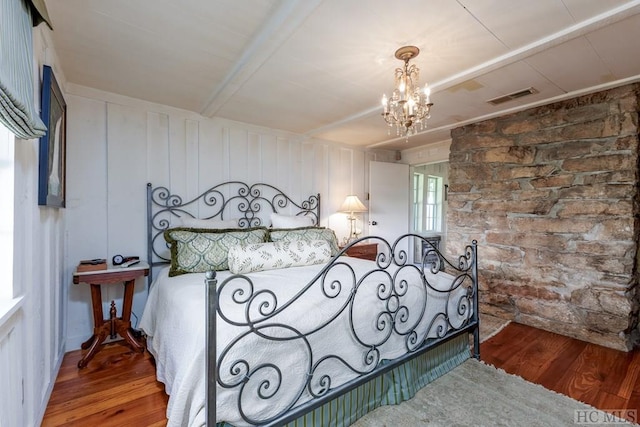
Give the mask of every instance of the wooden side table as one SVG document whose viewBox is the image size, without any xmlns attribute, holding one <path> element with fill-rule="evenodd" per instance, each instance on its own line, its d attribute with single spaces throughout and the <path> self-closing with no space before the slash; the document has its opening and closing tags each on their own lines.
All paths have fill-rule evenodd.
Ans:
<svg viewBox="0 0 640 427">
<path fill-rule="evenodd" d="M 134 351 L 144 352 L 144 345 L 137 340 L 132 333 L 130 320 L 135 281 L 138 277 L 147 276 L 149 272 L 149 266 L 146 262 L 142 262 L 126 268 L 110 265 L 106 270 L 74 272 L 73 277 L 73 284 L 85 283 L 90 284 L 94 323 L 93 335 L 81 345 L 82 350 L 90 349 L 78 363 L 78 368 L 84 368 L 99 350 L 102 343 L 109 337 L 115 338 L 117 333 L 131 346 Z M 104 319 L 102 306 L 101 285 L 108 285 L 117 283 L 124 283 L 124 294 L 121 317 L 117 317 L 115 302 L 111 301 L 110 318 Z"/>
<path fill-rule="evenodd" d="M 375 261 L 377 254 L 377 243 L 361 243 L 353 246 L 346 251 L 346 255 L 353 257 Z M 341 249 L 345 246 L 341 246 L 340 249 Z"/>
</svg>

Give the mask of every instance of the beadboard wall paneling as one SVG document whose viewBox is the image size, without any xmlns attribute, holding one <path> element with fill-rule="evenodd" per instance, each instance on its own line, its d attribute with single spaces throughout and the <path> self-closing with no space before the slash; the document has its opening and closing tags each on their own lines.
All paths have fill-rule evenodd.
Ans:
<svg viewBox="0 0 640 427">
<path fill-rule="evenodd" d="M 15 350 L 20 348 L 22 344 L 20 326 L 22 325 L 21 311 L 5 320 L 0 326 L 0 376 L 4 385 L 0 388 L 0 425 L 5 426 L 19 426 L 24 425 L 24 412 L 15 408 L 22 408 L 22 383 L 23 379 L 22 372 L 23 367 L 21 354 Z"/>
<path fill-rule="evenodd" d="M 14 217 L 12 232 L 13 239 L 11 260 L 13 267 L 13 277 L 8 277 L 11 295 L 21 301 L 11 316 L 0 324 L 0 358 L 5 369 L 0 375 L 4 393 L 0 407 L 0 425 L 36 426 L 40 423 L 64 353 L 65 335 L 65 323 L 60 318 L 66 315 L 67 288 L 64 280 L 65 252 L 65 209 L 37 206 L 38 182 L 39 140 L 17 140 L 9 138 L 14 150 L 11 161 L 13 166 L 12 181 L 3 183 L 14 187 L 13 203 L 9 207 Z M 64 89 L 65 77 L 59 68 L 46 25 L 35 28 L 33 34 L 34 57 L 32 75 L 35 87 L 39 87 L 43 63 L 52 66 L 59 82 Z M 33 101 L 36 106 L 40 105 L 39 93 L 35 92 Z"/>
<path fill-rule="evenodd" d="M 23 333 L 7 345 L 20 356 L 21 366 L 15 367 L 21 377 L 24 390 L 12 390 L 24 397 L 19 408 L 14 410 L 21 410 L 24 425 L 38 425 L 42 416 L 64 353 L 64 329 L 60 329 L 59 314 L 65 311 L 66 290 L 63 280 L 64 250 L 64 210 L 37 206 L 38 169 L 38 140 L 15 142 L 15 158 L 14 253 L 14 295 L 24 298 L 24 302 L 16 317 L 16 325 Z"/>
<path fill-rule="evenodd" d="M 107 119 L 107 106 L 104 102 L 83 98 L 67 96 L 68 120 L 67 129 L 67 206 L 65 210 L 67 221 L 66 233 L 67 241 L 66 273 L 65 284 L 69 290 L 68 312 L 66 317 L 67 337 L 77 337 L 82 340 L 88 339 L 86 321 L 91 322 L 91 306 L 87 304 L 91 299 L 89 286 L 83 284 L 73 285 L 71 275 L 79 260 L 108 257 L 108 213 L 106 192 L 107 188 Z M 70 350 L 68 343 L 66 350 Z"/>
<path fill-rule="evenodd" d="M 171 162 L 169 149 L 161 150 L 156 149 L 157 146 L 169 147 L 169 115 L 153 112 L 147 112 L 147 129 L 145 141 L 147 165 L 147 177 L 150 182 L 160 182 L 166 175 L 167 171 L 169 171 Z M 197 181 L 192 190 L 192 195 L 197 187 Z M 197 159 L 198 153 L 196 149 L 195 155 Z M 84 98 L 79 98 L 79 103 Z"/>
<path fill-rule="evenodd" d="M 104 257 L 109 259 L 115 254 L 143 256 L 146 252 L 146 182 L 166 187 L 186 200 L 195 197 L 213 185 L 231 179 L 250 183 L 263 182 L 276 186 L 297 201 L 319 192 L 322 198 L 321 225 L 333 228 L 340 239 L 348 234 L 346 214 L 337 212 L 345 196 L 355 192 L 365 201 L 368 187 L 368 160 L 393 161 L 393 153 L 384 151 L 366 152 L 359 148 L 333 145 L 327 142 L 301 138 L 281 132 L 217 118 L 205 118 L 192 113 L 74 86 L 67 98 L 69 113 L 68 152 L 68 189 L 67 226 L 68 260 L 66 282 L 70 284 L 69 299 L 67 351 L 76 349 L 91 335 L 92 327 L 90 294 L 88 285 L 71 285 L 73 269 L 80 259 Z M 138 279 L 135 290 L 132 322 L 135 326 L 142 313 L 147 296 L 146 280 Z M 115 300 L 120 315 L 122 286 L 103 286 L 103 309 L 106 314 L 111 300 Z"/>
<path fill-rule="evenodd" d="M 146 154 L 147 113 L 131 106 L 112 104 L 108 104 L 106 117 L 107 171 L 106 203 L 107 207 L 107 252 L 102 257 L 109 259 L 116 254 L 142 256 L 145 252 L 146 245 L 141 247 L 139 242 L 144 242 L 146 237 L 145 218 L 146 209 L 145 188 L 144 184 L 147 179 L 146 167 L 147 163 Z M 103 286 L 104 309 L 104 313 L 109 313 L 110 300 L 117 300 L 118 315 L 122 315 L 121 304 L 123 293 L 123 286 Z M 140 316 L 142 312 L 142 305 L 146 299 L 146 287 L 145 280 L 139 278 L 136 283 L 134 303 L 136 315 Z"/>
</svg>

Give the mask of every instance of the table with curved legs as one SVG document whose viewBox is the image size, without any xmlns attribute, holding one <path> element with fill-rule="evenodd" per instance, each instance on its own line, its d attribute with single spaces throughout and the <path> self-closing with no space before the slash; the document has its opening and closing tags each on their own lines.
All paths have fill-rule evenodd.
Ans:
<svg viewBox="0 0 640 427">
<path fill-rule="evenodd" d="M 125 268 L 110 266 L 105 270 L 78 272 L 74 272 L 73 279 L 73 284 L 85 283 L 91 285 L 91 295 L 93 312 L 94 328 L 92 336 L 81 345 L 82 350 L 89 350 L 78 363 L 78 368 L 84 368 L 99 350 L 101 345 L 108 337 L 113 338 L 119 335 L 129 344 L 134 351 L 143 352 L 145 347 L 133 334 L 130 320 L 134 289 L 136 278 L 149 275 L 149 265 L 145 262 L 141 262 L 133 266 Z M 104 319 L 101 290 L 101 285 L 124 283 L 124 293 L 121 318 L 117 316 L 117 311 L 114 300 L 111 303 L 109 318 Z"/>
</svg>

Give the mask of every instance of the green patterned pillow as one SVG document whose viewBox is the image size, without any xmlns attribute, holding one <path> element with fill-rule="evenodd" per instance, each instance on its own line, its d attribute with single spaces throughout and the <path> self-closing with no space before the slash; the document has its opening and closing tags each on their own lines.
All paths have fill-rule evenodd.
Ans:
<svg viewBox="0 0 640 427">
<path fill-rule="evenodd" d="M 331 256 L 335 256 L 339 251 L 337 238 L 333 230 L 322 227 L 299 227 L 301 228 L 283 229 L 269 229 L 269 240 L 273 242 L 282 241 L 289 241 L 304 240 L 308 241 L 315 240 L 326 240 L 329 244 L 331 251 Z"/>
<path fill-rule="evenodd" d="M 228 252 L 231 247 L 242 244 L 262 243 L 266 241 L 267 231 L 265 227 L 257 227 L 240 230 L 236 229 L 222 229 L 218 230 L 210 229 L 188 228 L 179 227 L 166 230 L 163 236 L 170 246 L 171 258 L 171 264 L 169 276 L 174 276 L 189 273 L 198 273 L 213 270 L 228 270 Z"/>
</svg>

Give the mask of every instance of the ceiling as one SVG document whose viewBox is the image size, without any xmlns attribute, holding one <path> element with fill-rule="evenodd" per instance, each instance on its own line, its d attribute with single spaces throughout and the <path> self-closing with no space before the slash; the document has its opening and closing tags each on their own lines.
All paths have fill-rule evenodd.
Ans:
<svg viewBox="0 0 640 427">
<path fill-rule="evenodd" d="M 451 128 L 528 107 L 640 80 L 640 0 L 311 0 L 45 0 L 54 29 L 52 36 L 59 62 L 67 82 L 193 111 L 208 117 L 220 117 L 335 142 L 366 147 L 400 150 L 449 139 Z M 393 57 L 396 49 L 405 45 L 416 45 L 422 52 L 413 62 L 420 68 L 421 83 L 430 83 L 434 105 L 427 130 L 406 140 L 389 131 L 380 115 L 380 96 L 392 90 L 394 69 L 403 63 Z M 534 86 L 538 93 L 494 106 L 485 101 Z"/>
</svg>

